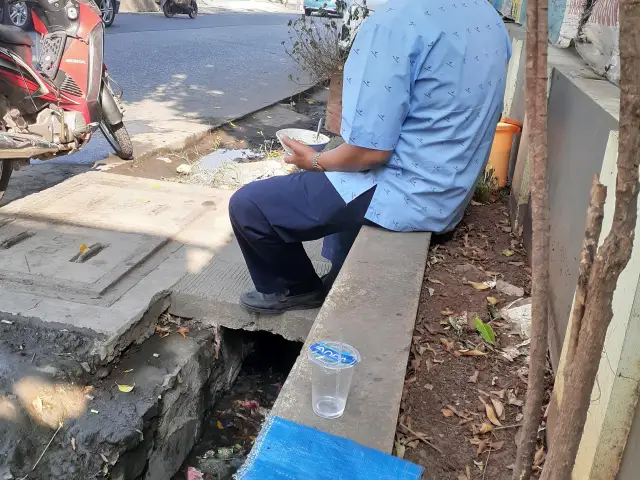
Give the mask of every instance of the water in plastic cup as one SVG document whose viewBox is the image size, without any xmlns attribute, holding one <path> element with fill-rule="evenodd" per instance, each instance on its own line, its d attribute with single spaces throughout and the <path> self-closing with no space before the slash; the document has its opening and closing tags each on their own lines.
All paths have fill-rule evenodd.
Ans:
<svg viewBox="0 0 640 480">
<path fill-rule="evenodd" d="M 308 356 L 311 361 L 312 369 L 312 405 L 314 413 L 323 418 L 332 419 L 338 418 L 343 414 L 346 404 L 355 367 L 360 361 L 360 354 L 355 348 L 345 343 L 333 341 L 323 341 L 315 343 L 309 347 Z"/>
</svg>

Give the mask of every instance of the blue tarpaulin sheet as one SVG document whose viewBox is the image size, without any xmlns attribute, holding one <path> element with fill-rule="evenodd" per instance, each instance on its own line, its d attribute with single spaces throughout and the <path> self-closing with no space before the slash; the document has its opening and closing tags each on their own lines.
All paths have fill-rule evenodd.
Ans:
<svg viewBox="0 0 640 480">
<path fill-rule="evenodd" d="M 276 417 L 271 417 L 266 422 L 246 463 L 235 476 L 239 480 L 339 480 L 420 480 L 423 471 L 422 467 L 374 449 L 363 446 L 353 441 L 332 435 Z"/>
</svg>

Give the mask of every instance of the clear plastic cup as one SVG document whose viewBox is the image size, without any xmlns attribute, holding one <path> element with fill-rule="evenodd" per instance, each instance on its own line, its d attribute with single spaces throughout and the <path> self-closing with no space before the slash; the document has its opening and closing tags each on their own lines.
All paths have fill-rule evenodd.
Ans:
<svg viewBox="0 0 640 480">
<path fill-rule="evenodd" d="M 312 407 L 315 414 L 323 418 L 332 419 L 340 417 L 344 412 L 355 367 L 360 361 L 360 355 L 356 348 L 344 343 L 333 341 L 321 341 L 309 346 L 308 357 L 311 361 L 312 369 Z"/>
</svg>

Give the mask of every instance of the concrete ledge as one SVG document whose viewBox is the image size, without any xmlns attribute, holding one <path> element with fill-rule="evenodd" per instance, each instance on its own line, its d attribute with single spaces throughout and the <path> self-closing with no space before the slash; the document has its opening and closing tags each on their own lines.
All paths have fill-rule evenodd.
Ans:
<svg viewBox="0 0 640 480">
<path fill-rule="evenodd" d="M 359 235 L 328 297 L 320 311 L 298 359 L 285 383 L 272 412 L 273 415 L 356 441 L 363 445 L 389 453 L 392 451 L 408 358 L 431 235 L 427 233 L 396 233 L 366 226 Z M 324 420 L 314 415 L 311 405 L 311 369 L 306 353 L 309 346 L 317 340 L 341 340 L 356 347 L 363 358 L 356 370 L 344 416 L 335 420 Z"/>
<path fill-rule="evenodd" d="M 222 326 L 226 328 L 253 331 L 259 330 L 278 334 L 291 341 L 304 342 L 318 313 L 318 309 L 287 312 L 280 315 L 265 315 L 250 313 L 240 306 L 238 299 L 241 293 L 254 287 L 238 244 L 235 240 L 218 251 L 211 263 L 196 272 L 189 272 L 172 288 L 170 313 L 176 316 L 195 319 L 206 325 Z M 305 243 L 306 250 L 320 276 L 329 272 L 331 264 L 321 257 L 322 241 Z"/>
</svg>

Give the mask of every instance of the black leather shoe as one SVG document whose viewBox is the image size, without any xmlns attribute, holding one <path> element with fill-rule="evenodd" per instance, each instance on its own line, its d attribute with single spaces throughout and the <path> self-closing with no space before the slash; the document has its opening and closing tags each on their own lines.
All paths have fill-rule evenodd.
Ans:
<svg viewBox="0 0 640 480">
<path fill-rule="evenodd" d="M 254 290 L 243 293 L 240 297 L 240 304 L 247 310 L 251 312 L 270 314 L 277 314 L 292 310 L 302 310 L 319 308 L 322 304 L 326 296 L 326 292 L 323 288 L 309 293 L 298 295 L 289 295 L 288 293 L 270 294 L 263 294 Z"/>
</svg>

